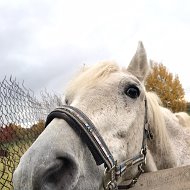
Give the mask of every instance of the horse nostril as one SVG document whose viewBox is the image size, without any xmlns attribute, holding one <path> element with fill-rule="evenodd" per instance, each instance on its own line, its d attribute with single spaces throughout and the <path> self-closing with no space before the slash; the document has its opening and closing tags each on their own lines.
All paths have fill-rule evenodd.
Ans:
<svg viewBox="0 0 190 190">
<path fill-rule="evenodd" d="M 77 182 L 78 178 L 78 168 L 76 162 L 72 159 L 64 157 L 59 157 L 51 164 L 53 165 L 48 166 L 48 169 L 44 172 L 44 176 L 42 176 L 41 184 L 40 185 L 40 189 L 47 190 L 53 189 L 60 190 L 64 190 L 73 189 L 75 186 Z"/>
</svg>

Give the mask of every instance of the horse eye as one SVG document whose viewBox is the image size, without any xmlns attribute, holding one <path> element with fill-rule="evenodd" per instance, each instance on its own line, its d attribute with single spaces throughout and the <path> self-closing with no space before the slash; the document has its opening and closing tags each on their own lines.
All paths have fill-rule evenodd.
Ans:
<svg viewBox="0 0 190 190">
<path fill-rule="evenodd" d="M 135 98 L 139 97 L 140 93 L 139 87 L 138 89 L 136 86 L 129 86 L 129 87 L 125 89 L 125 94 L 131 98 L 135 99 Z"/>
</svg>

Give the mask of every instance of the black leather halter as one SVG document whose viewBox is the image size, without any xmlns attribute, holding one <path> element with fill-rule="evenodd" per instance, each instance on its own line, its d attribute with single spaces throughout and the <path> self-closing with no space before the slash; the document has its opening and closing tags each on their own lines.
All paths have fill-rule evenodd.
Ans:
<svg viewBox="0 0 190 190">
<path fill-rule="evenodd" d="M 56 109 L 49 114 L 46 121 L 45 127 L 55 118 L 64 119 L 87 145 L 93 156 L 95 160 L 97 165 L 104 164 L 105 169 L 103 182 L 104 188 L 106 190 L 127 189 L 131 187 L 136 183 L 138 178 L 143 171 L 142 167 L 146 163 L 147 141 L 148 138 L 151 138 L 151 134 L 150 130 L 148 126 L 147 111 L 147 101 L 145 98 L 145 114 L 144 125 L 143 140 L 141 149 L 138 155 L 119 164 L 114 159 L 106 144 L 94 125 L 88 117 L 80 110 L 74 107 L 70 106 L 65 106 Z M 128 168 L 132 167 L 134 165 L 138 165 L 138 172 L 129 185 L 119 185 L 121 177 L 126 173 Z"/>
</svg>

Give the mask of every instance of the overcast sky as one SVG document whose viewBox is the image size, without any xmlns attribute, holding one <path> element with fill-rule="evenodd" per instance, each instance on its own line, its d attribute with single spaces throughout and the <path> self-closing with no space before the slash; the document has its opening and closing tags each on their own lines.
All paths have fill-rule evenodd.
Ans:
<svg viewBox="0 0 190 190">
<path fill-rule="evenodd" d="M 88 65 L 101 60 L 111 59 L 116 61 L 123 66 L 128 65 L 136 49 L 138 41 L 142 40 L 147 52 L 148 58 L 162 63 L 174 74 L 178 74 L 179 78 L 186 93 L 186 98 L 190 101 L 190 70 L 187 68 L 190 63 L 190 1 L 186 0 L 119 0 L 20 0 L 0 0 L 0 80 L 6 75 L 16 77 L 18 81 L 25 80 L 25 86 L 29 87 L 36 93 L 45 88 L 51 91 L 62 93 L 66 84 L 75 72 L 79 70 L 84 63 Z"/>
</svg>

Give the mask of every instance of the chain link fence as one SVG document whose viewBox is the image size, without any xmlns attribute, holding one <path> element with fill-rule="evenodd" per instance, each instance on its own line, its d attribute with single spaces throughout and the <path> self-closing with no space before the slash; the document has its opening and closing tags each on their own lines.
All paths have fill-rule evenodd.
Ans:
<svg viewBox="0 0 190 190">
<path fill-rule="evenodd" d="M 23 84 L 19 84 L 16 80 L 11 77 L 9 79 L 5 77 L 1 83 L 0 81 L 0 190 L 12 190 L 13 188 L 12 179 L 13 173 L 19 162 L 20 158 L 23 154 L 31 145 L 43 130 L 44 128 L 44 122 L 48 113 L 56 107 L 63 105 L 60 96 L 56 95 L 52 95 L 45 90 L 41 95 L 41 100 L 38 100 L 34 95 L 32 91 L 26 88 Z"/>
</svg>

